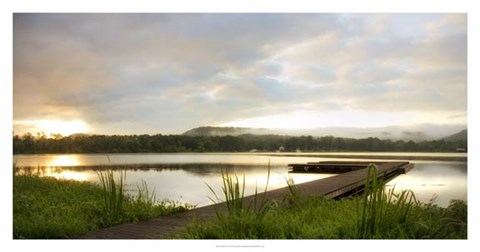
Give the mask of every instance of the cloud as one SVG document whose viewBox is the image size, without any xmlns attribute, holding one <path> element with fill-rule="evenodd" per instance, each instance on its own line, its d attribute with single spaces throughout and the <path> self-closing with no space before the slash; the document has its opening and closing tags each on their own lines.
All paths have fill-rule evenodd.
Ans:
<svg viewBox="0 0 480 252">
<path fill-rule="evenodd" d="M 14 119 L 19 121 L 44 119 L 83 120 L 102 133 L 154 133 L 158 132 L 179 133 L 192 127 L 238 121 L 251 118 L 272 117 L 293 114 L 311 115 L 310 121 L 314 121 L 317 114 L 346 111 L 371 112 L 402 112 L 402 119 L 406 112 L 419 113 L 444 113 L 446 124 L 451 116 L 466 113 L 467 34 L 465 14 L 245 14 L 239 13 L 217 14 L 168 14 L 14 14 Z"/>
</svg>

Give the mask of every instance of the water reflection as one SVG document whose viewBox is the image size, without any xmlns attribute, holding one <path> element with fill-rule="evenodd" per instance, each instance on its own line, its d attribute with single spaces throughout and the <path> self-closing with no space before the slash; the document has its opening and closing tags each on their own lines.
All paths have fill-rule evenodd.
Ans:
<svg viewBox="0 0 480 252">
<path fill-rule="evenodd" d="M 139 171 L 133 172 L 127 172 L 127 183 L 134 184 L 144 179 L 148 185 L 156 188 L 157 195 L 163 198 L 196 204 L 200 206 L 211 204 L 209 197 L 213 197 L 212 193 L 207 186 L 208 185 L 216 191 L 218 195 L 222 195 L 221 189 L 222 185 L 221 174 L 220 170 L 210 176 L 202 176 L 189 172 L 187 168 L 177 170 L 162 170 L 158 172 Z M 241 182 L 245 176 L 245 194 L 250 195 L 254 194 L 255 190 L 263 191 L 266 185 L 267 179 L 267 172 L 265 168 L 253 167 L 245 167 L 228 170 L 233 175 L 237 175 Z M 287 168 L 276 167 L 271 170 L 268 186 L 268 190 L 285 187 L 288 178 L 292 178 L 297 184 L 334 175 L 317 174 L 306 176 L 289 175 Z"/>
<path fill-rule="evenodd" d="M 14 155 L 14 161 L 16 165 L 21 167 L 30 166 L 56 166 L 54 162 L 60 156 L 65 160 L 72 160 L 68 166 L 73 166 L 76 161 L 75 166 L 91 166 L 153 164 L 216 164 L 255 165 L 266 165 L 270 162 L 273 165 L 285 165 L 289 163 L 296 163 L 326 161 L 335 160 L 356 161 L 360 161 L 385 160 L 383 159 L 376 159 L 373 157 L 390 156 L 398 157 L 389 160 L 412 160 L 404 157 L 436 157 L 426 162 L 434 162 L 435 158 L 442 157 L 455 157 L 466 158 L 466 153 L 367 153 L 372 158 L 364 159 L 358 157 L 366 154 L 358 153 L 342 153 L 341 158 L 335 157 L 338 153 L 263 153 L 256 154 L 248 153 L 193 153 L 155 154 L 151 154 L 68 154 L 60 155 L 52 154 L 30 155 Z M 321 155 L 325 157 L 315 157 L 315 155 Z"/>
<path fill-rule="evenodd" d="M 81 172 L 67 171 L 63 171 L 65 172 L 56 173 L 49 175 L 58 179 L 67 179 L 81 181 L 87 181 L 88 179 L 88 178 L 87 174 Z"/>
<path fill-rule="evenodd" d="M 317 174 L 289 174 L 287 164 L 292 163 L 297 163 L 340 160 L 367 161 L 362 159 L 355 159 L 292 157 L 271 157 L 234 154 L 139 154 L 91 155 L 17 155 L 13 157 L 16 162 L 15 173 L 88 181 L 98 183 L 98 171 L 104 169 L 112 169 L 117 173 L 123 170 L 127 171 L 126 186 L 130 193 L 135 194 L 137 185 L 144 180 L 151 190 L 155 190 L 158 199 L 168 199 L 193 204 L 206 205 L 211 203 L 208 198 L 213 196 L 206 185 L 210 185 L 217 193 L 221 193 L 221 171 L 227 171 L 232 174 L 236 174 L 241 179 L 245 176 L 247 194 L 253 194 L 256 189 L 263 190 L 267 180 L 268 163 L 270 162 L 271 175 L 268 188 L 273 189 L 286 186 L 286 180 L 291 177 L 297 184 L 333 175 Z M 427 202 L 434 197 L 437 205 L 446 206 L 451 199 L 460 199 L 467 200 L 467 162 L 427 161 L 415 161 L 415 168 L 407 174 L 400 176 L 389 182 L 388 186 L 397 190 L 412 190 L 420 201 Z"/>
<path fill-rule="evenodd" d="M 268 170 L 269 165 L 244 165 L 216 163 L 193 163 L 191 164 L 140 164 L 118 165 L 105 166 L 105 165 L 97 166 L 99 165 L 84 166 L 86 165 L 68 166 L 30 166 L 16 167 L 15 172 L 17 174 L 24 174 L 44 176 L 49 174 L 51 172 L 56 173 L 60 173 L 64 171 L 74 171 L 83 172 L 105 170 L 105 169 L 114 170 L 125 170 L 131 172 L 143 171 L 144 172 L 151 172 L 174 171 L 182 170 L 188 173 L 191 173 L 197 176 L 205 176 L 218 175 L 222 170 L 230 173 L 239 174 L 240 175 L 246 171 L 253 171 L 266 174 Z M 270 167 L 271 170 L 282 169 L 286 168 L 286 166 L 275 165 Z"/>
<path fill-rule="evenodd" d="M 126 189 L 132 196 L 136 194 L 137 185 L 145 181 L 151 190 L 156 192 L 157 198 L 170 200 L 193 204 L 199 206 L 207 205 L 212 203 L 208 198 L 213 196 L 211 191 L 208 189 L 207 184 L 215 190 L 220 196 L 222 184 L 221 172 L 226 171 L 233 176 L 237 176 L 242 181 L 245 176 L 245 194 L 250 195 L 254 194 L 255 190 L 263 191 L 268 181 L 268 189 L 271 190 L 287 186 L 286 181 L 291 178 L 294 182 L 298 184 L 335 175 L 329 174 L 288 174 L 288 166 L 270 166 L 270 178 L 267 177 L 269 167 L 260 165 L 255 166 L 226 164 L 188 164 L 164 165 L 161 167 L 149 167 L 113 166 L 109 167 L 114 171 L 114 176 L 118 177 L 121 171 L 126 171 Z M 87 167 L 22 167 L 16 169 L 16 174 L 26 174 L 42 176 L 50 176 L 58 178 L 81 180 L 96 183 L 100 183 L 97 172 L 107 168 L 104 166 L 91 166 Z"/>
<path fill-rule="evenodd" d="M 447 206 L 450 200 L 455 199 L 467 200 L 467 163 L 425 163 L 421 163 L 416 163 L 414 168 L 407 174 L 399 176 L 387 184 L 387 186 L 394 187 L 396 191 L 407 190 L 412 190 L 417 198 L 419 200 L 423 202 L 432 202 L 440 206 Z"/>
<path fill-rule="evenodd" d="M 21 168 L 15 168 L 15 175 L 28 175 L 43 176 L 47 176 L 54 177 L 58 179 L 64 179 L 81 181 L 85 181 L 89 180 L 87 175 L 84 171 L 78 170 L 69 170 L 68 168 L 56 167 L 25 167 Z"/>
<path fill-rule="evenodd" d="M 79 166 L 80 164 L 79 160 L 78 159 L 75 155 L 57 155 L 59 156 L 55 156 L 51 162 L 51 165 L 49 166 Z"/>
</svg>

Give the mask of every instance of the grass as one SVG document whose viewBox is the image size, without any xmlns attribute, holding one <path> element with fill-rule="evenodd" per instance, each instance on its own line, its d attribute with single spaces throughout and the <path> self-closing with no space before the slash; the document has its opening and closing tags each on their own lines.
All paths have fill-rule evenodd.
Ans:
<svg viewBox="0 0 480 252">
<path fill-rule="evenodd" d="M 462 201 L 454 201 L 446 208 L 441 208 L 431 204 L 419 203 L 411 191 L 403 191 L 396 194 L 393 189 L 387 192 L 383 181 L 376 178 L 376 166 L 370 166 L 367 186 L 363 195 L 339 200 L 332 200 L 319 196 L 310 196 L 302 195 L 291 180 L 286 180 L 290 192 L 283 199 L 262 203 L 269 206 L 260 211 L 242 210 L 239 215 L 236 209 L 235 214 L 219 215 L 217 219 L 207 222 L 198 220 L 192 223 L 183 231 L 177 234 L 177 238 L 188 239 L 467 239 L 467 204 Z M 225 183 L 223 189 L 225 196 L 234 195 L 234 201 L 244 201 L 242 192 L 236 189 L 243 188 L 238 179 L 227 176 L 221 176 Z M 231 197 L 225 201 L 233 201 Z"/>
<path fill-rule="evenodd" d="M 239 215 L 243 213 L 246 209 L 244 198 L 245 186 L 245 176 L 243 176 L 243 182 L 241 186 L 237 176 L 234 177 L 227 172 L 229 171 L 223 171 L 222 169 L 221 174 L 223 185 L 222 189 L 224 200 L 222 201 L 217 194 L 210 185 L 207 184 L 207 186 L 211 192 L 212 192 L 216 199 L 209 198 L 215 204 L 225 202 L 227 209 L 227 213 L 230 215 Z M 217 210 L 217 214 L 219 213 Z"/>
<path fill-rule="evenodd" d="M 124 208 L 123 205 L 127 198 L 124 192 L 124 181 L 126 177 L 126 172 L 121 170 L 119 175 L 118 180 L 115 180 L 113 171 L 111 170 L 97 172 L 98 176 L 100 180 L 100 184 L 103 190 L 104 208 L 107 215 L 117 219 L 122 213 Z"/>
<path fill-rule="evenodd" d="M 226 206 L 227 210 L 226 212 L 228 216 L 243 216 L 244 214 L 255 213 L 257 218 L 262 218 L 270 206 L 269 205 L 270 202 L 266 200 L 266 194 L 269 182 L 270 174 L 270 161 L 268 164 L 267 181 L 261 199 L 258 198 L 258 189 L 256 186 L 255 190 L 253 202 L 245 203 L 245 176 L 244 174 L 242 183 L 240 183 L 237 175 L 234 176 L 229 174 L 228 171 L 221 171 L 221 176 L 223 184 L 222 188 L 223 200 L 222 200 L 211 186 L 207 184 L 207 186 L 216 199 L 210 198 L 210 200 L 215 204 L 224 202 Z M 216 212 L 218 218 L 223 220 L 224 216 L 223 213 L 217 209 Z"/>
<path fill-rule="evenodd" d="M 188 210 L 192 206 L 166 201 L 157 201 L 154 194 L 148 191 L 146 184 L 137 185 L 139 192 L 136 197 L 129 196 L 123 192 L 124 184 L 124 174 L 115 180 L 111 171 L 105 171 L 103 175 L 101 186 L 92 183 L 69 180 L 59 180 L 54 178 L 22 175 L 13 176 L 13 238 L 19 239 L 66 238 L 72 238 L 87 232 L 123 223 L 129 223 Z"/>
<path fill-rule="evenodd" d="M 357 233 L 359 238 L 374 238 L 382 236 L 381 232 L 385 232 L 381 228 L 387 226 L 391 223 L 395 223 L 399 229 L 403 229 L 403 226 L 407 224 L 407 218 L 411 215 L 410 211 L 414 208 L 420 205 L 412 191 L 408 190 L 395 193 L 394 187 L 388 191 L 385 191 L 385 182 L 383 179 L 384 175 L 381 179 L 377 179 L 377 166 L 371 163 L 368 167 L 367 183 L 364 190 L 361 211 L 358 210 L 358 206 L 356 212 L 361 214 L 357 219 Z"/>
</svg>

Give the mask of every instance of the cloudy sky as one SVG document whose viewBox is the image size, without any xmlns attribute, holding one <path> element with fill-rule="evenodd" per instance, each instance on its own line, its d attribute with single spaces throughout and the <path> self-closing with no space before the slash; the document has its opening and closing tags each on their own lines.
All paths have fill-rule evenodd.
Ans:
<svg viewBox="0 0 480 252">
<path fill-rule="evenodd" d="M 449 125 L 467 123 L 467 18 L 465 14 L 232 14 L 14 14 L 13 32 L 14 74 L 13 97 L 14 133 L 36 132 L 40 131 L 68 134 L 77 131 L 104 134 L 177 134 L 192 128 L 206 125 L 274 128 L 373 127 L 430 123 Z"/>
</svg>

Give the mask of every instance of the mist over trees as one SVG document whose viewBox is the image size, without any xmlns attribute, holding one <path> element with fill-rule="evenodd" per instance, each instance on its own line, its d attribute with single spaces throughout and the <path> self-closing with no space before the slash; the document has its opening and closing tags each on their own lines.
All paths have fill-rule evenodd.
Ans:
<svg viewBox="0 0 480 252">
<path fill-rule="evenodd" d="M 69 153 L 143 153 L 147 152 L 160 153 L 185 152 L 237 152 L 260 151 L 270 152 L 281 151 L 363 151 L 386 152 L 453 152 L 467 149 L 467 140 L 448 141 L 444 139 L 418 142 L 401 140 L 395 141 L 369 137 L 361 139 L 345 138 L 329 136 L 318 137 L 306 136 L 256 135 L 247 134 L 238 136 L 197 136 L 175 135 L 86 135 L 80 134 L 64 137 L 57 135 L 50 138 L 43 134 L 13 135 L 13 154 Z"/>
</svg>

